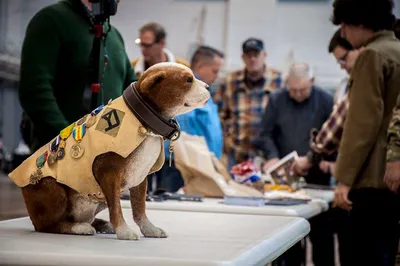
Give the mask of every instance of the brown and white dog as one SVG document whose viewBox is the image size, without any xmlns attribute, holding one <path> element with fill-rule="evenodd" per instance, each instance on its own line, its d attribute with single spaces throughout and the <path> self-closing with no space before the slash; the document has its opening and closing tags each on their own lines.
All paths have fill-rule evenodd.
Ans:
<svg viewBox="0 0 400 266">
<path fill-rule="evenodd" d="M 56 178 L 44 176 L 36 184 L 32 184 L 22 187 L 22 192 L 28 212 L 36 231 L 42 232 L 67 234 L 92 235 L 97 232 L 110 234 L 115 233 L 119 239 L 130 240 L 138 240 L 140 236 L 128 226 L 123 217 L 120 202 L 121 191 L 129 189 L 133 218 L 145 237 L 168 237 L 165 232 L 151 223 L 146 215 L 145 208 L 145 200 L 147 188 L 147 181 L 146 177 L 161 154 L 163 155 L 163 146 L 159 132 L 155 132 L 145 121 L 140 124 L 146 128 L 144 140 L 125 158 L 114 152 L 109 152 L 96 156 L 92 165 L 93 175 L 104 195 L 105 201 L 94 202 L 75 190 L 59 182 Z M 195 78 L 191 70 L 184 66 L 173 63 L 160 63 L 149 68 L 135 85 L 136 90 L 147 107 L 149 107 L 165 121 L 176 116 L 204 106 L 210 97 L 207 84 Z M 110 216 L 110 222 L 95 218 L 96 214 L 108 207 Z M 70 175 L 75 173 L 70 169 L 65 169 Z M 129 142 L 133 140 L 129 138 L 123 141 Z"/>
</svg>

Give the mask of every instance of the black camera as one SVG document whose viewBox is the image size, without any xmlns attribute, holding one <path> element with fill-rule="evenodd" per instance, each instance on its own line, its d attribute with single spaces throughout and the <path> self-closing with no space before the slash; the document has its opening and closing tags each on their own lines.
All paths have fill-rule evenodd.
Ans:
<svg viewBox="0 0 400 266">
<path fill-rule="evenodd" d="M 117 7 L 118 5 L 117 0 L 90 0 L 88 1 L 92 3 L 92 10 L 95 20 L 95 24 L 100 24 L 104 22 L 110 18 L 108 17 L 115 15 L 117 11 Z"/>
</svg>

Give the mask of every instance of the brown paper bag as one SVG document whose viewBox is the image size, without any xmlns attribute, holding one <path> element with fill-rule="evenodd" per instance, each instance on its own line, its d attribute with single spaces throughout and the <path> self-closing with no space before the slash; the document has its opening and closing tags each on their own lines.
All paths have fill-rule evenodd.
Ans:
<svg viewBox="0 0 400 266">
<path fill-rule="evenodd" d="M 184 181 L 185 193 L 190 194 L 197 194 L 206 197 L 217 197 L 221 198 L 225 196 L 258 197 L 263 197 L 262 193 L 250 187 L 237 183 L 231 178 L 229 173 L 225 167 L 208 148 L 204 137 L 190 135 L 182 131 L 180 138 L 174 142 L 173 147 L 176 168 L 181 172 Z"/>
</svg>

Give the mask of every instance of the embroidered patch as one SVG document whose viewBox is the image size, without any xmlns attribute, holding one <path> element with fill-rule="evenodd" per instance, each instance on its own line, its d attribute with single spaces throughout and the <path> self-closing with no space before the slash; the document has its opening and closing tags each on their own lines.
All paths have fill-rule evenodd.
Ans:
<svg viewBox="0 0 400 266">
<path fill-rule="evenodd" d="M 116 137 L 120 129 L 123 120 L 124 114 L 125 113 L 121 111 L 116 109 L 111 108 L 107 108 L 99 119 L 99 120 L 96 126 L 96 130 L 100 131 L 113 137 Z"/>
</svg>

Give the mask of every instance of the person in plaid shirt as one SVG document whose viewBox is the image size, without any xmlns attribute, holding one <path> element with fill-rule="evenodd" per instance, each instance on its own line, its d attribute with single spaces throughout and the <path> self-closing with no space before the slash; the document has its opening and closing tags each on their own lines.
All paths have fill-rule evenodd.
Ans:
<svg viewBox="0 0 400 266">
<path fill-rule="evenodd" d="M 338 150 L 343 130 L 343 127 L 349 105 L 348 94 L 347 96 L 347 88 L 345 93 L 335 105 L 331 114 L 322 127 L 320 131 L 314 129 L 310 132 L 311 136 L 310 141 L 310 149 L 306 156 L 299 157 L 293 165 L 294 172 L 300 175 L 305 175 L 312 166 L 319 164 L 321 169 L 326 173 L 329 172 L 333 173 L 334 167 L 334 163 L 328 162 L 323 160 L 324 157 L 329 157 L 336 154 Z M 350 74 L 353 66 L 362 49 L 353 49 L 350 43 L 345 39 L 340 36 L 340 29 L 338 29 L 332 38 L 329 45 L 328 51 L 333 54 L 342 69 L 343 69 Z"/>
<path fill-rule="evenodd" d="M 253 142 L 255 137 L 259 135 L 259 126 L 263 112 L 268 102 L 269 94 L 277 89 L 283 87 L 282 76 L 278 71 L 266 66 L 265 62 L 266 58 L 266 54 L 263 41 L 255 38 L 249 38 L 243 43 L 242 48 L 243 51 L 242 58 L 245 64 L 245 68 L 228 74 L 225 81 L 216 93 L 215 100 L 218 106 L 224 135 L 224 152 L 228 157 L 228 169 L 231 169 L 233 165 L 243 162 L 253 156 L 252 147 L 251 143 Z"/>
</svg>

